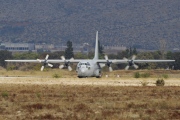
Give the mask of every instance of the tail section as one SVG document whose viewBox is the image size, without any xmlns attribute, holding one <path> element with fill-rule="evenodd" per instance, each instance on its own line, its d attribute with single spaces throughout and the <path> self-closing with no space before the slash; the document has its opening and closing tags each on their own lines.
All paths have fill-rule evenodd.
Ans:
<svg viewBox="0 0 180 120">
<path fill-rule="evenodd" d="M 98 30 L 96 33 L 96 37 L 95 50 L 94 59 L 99 59 L 99 51 L 98 38 Z"/>
</svg>

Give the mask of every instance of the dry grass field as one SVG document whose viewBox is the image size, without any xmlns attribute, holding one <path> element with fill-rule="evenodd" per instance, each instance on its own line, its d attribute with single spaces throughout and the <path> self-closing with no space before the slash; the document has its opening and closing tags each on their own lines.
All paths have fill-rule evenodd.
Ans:
<svg viewBox="0 0 180 120">
<path fill-rule="evenodd" d="M 11 119 L 16 120 L 25 119 L 23 120 L 32 119 L 78 119 L 85 120 L 89 119 L 92 120 L 113 119 L 117 120 L 122 119 L 143 119 L 147 120 L 162 119 L 180 119 L 180 87 L 124 87 L 86 86 L 74 86 L 52 85 L 22 85 L 4 84 L 0 84 L 0 91 L 1 94 L 0 99 L 0 118 L 5 119 Z"/>
<path fill-rule="evenodd" d="M 127 81 L 131 78 L 132 82 L 137 79 L 147 80 L 151 79 L 155 80 L 158 78 L 163 78 L 164 75 L 169 76 L 164 80 L 169 81 L 176 80 L 176 81 L 180 80 L 180 76 L 179 71 L 172 71 L 158 70 L 154 71 L 150 70 L 126 71 L 115 71 L 109 74 L 109 78 L 105 78 L 106 71 L 103 77 L 99 79 L 93 78 L 89 78 L 81 79 L 75 78 L 76 76 L 75 72 L 69 72 L 61 70 L 55 70 L 42 72 L 34 71 L 9 71 L 1 70 L 0 73 L 1 74 L 0 81 L 0 119 L 15 120 L 40 119 L 44 120 L 44 119 L 48 120 L 55 119 L 59 120 L 63 119 L 72 120 L 99 120 L 106 119 L 117 120 L 122 119 L 126 120 L 137 119 L 151 120 L 158 119 L 160 120 L 165 119 L 180 119 L 180 86 L 142 86 L 144 85 L 136 86 L 127 86 L 105 85 L 100 84 L 98 85 L 91 85 L 83 84 L 79 85 L 73 84 L 61 84 L 63 80 L 66 81 L 71 81 L 82 82 L 83 80 L 94 81 L 110 81 L 114 80 Z M 149 73 L 151 77 L 145 78 L 133 78 L 135 72 L 145 73 Z M 54 74 L 58 75 L 58 78 L 54 78 Z M 118 79 L 116 76 L 118 73 L 120 76 Z M 16 76 L 16 77 L 12 79 L 11 76 Z M 30 79 L 29 76 L 34 76 Z"/>
<path fill-rule="evenodd" d="M 0 77 L 3 76 L 9 77 L 14 76 L 18 77 L 25 76 L 35 76 L 53 77 L 54 74 L 58 74 L 61 78 L 76 78 L 77 76 L 76 72 L 74 70 L 70 72 L 67 70 L 51 69 L 49 69 L 45 68 L 45 71 L 41 72 L 42 71 L 33 71 L 35 70 L 25 71 L 13 70 L 8 71 L 4 69 L 0 69 Z M 117 71 L 109 72 L 103 71 L 102 74 L 103 76 L 101 77 L 105 77 L 107 75 L 112 78 L 115 77 L 117 76 L 115 75 L 120 75 L 121 78 L 130 78 L 134 77 L 134 73 L 138 72 L 144 74 L 142 73 L 147 73 L 151 76 L 148 77 L 155 78 L 160 78 L 164 75 L 168 75 L 169 78 L 180 78 L 180 70 L 126 70 L 115 70 Z"/>
</svg>

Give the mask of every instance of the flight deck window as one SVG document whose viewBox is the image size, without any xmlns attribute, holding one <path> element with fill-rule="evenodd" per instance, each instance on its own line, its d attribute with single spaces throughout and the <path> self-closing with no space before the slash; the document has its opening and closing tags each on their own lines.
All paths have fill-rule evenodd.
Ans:
<svg viewBox="0 0 180 120">
<path fill-rule="evenodd" d="M 90 71 L 90 63 L 88 61 L 86 66 Z"/>
<path fill-rule="evenodd" d="M 87 65 L 90 66 L 90 64 L 91 63 L 87 62 Z"/>
<path fill-rule="evenodd" d="M 85 65 L 87 67 L 91 66 L 90 65 L 90 63 L 88 62 L 86 63 L 79 63 L 79 66 Z"/>
</svg>

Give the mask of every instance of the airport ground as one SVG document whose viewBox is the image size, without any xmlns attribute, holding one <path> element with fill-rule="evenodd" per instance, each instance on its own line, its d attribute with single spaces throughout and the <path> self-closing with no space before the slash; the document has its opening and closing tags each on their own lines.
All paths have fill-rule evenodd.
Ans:
<svg viewBox="0 0 180 120">
<path fill-rule="evenodd" d="M 170 70 L 133 70 L 125 71 L 123 70 L 110 72 L 103 72 L 103 77 L 99 79 L 95 78 L 85 78 L 81 79 L 77 78 L 75 72 L 69 72 L 65 70 L 58 70 L 55 69 L 42 72 L 36 71 L 12 71 L 0 70 L 0 119 L 18 119 L 16 120 L 25 119 L 76 119 L 74 120 L 81 119 L 99 120 L 106 119 L 147 119 L 151 120 L 158 119 L 180 119 L 180 101 L 179 103 L 180 95 L 180 71 Z M 165 82 L 165 86 L 156 86 L 156 79 L 163 79 Z M 137 72 L 141 75 L 139 79 L 134 76 Z"/>
</svg>

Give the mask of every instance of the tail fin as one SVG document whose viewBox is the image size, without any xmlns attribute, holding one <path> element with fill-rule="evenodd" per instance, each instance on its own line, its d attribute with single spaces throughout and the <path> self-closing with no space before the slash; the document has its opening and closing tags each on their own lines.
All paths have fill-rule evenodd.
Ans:
<svg viewBox="0 0 180 120">
<path fill-rule="evenodd" d="M 96 37 L 95 50 L 94 59 L 99 59 L 99 51 L 98 38 L 98 30 L 96 33 Z"/>
</svg>

